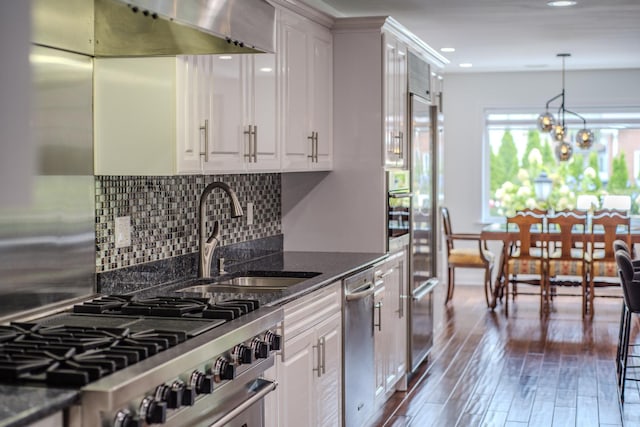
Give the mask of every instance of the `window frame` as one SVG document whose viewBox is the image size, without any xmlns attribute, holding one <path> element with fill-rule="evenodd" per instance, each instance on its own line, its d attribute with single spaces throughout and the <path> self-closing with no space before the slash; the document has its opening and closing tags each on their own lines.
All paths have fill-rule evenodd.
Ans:
<svg viewBox="0 0 640 427">
<path fill-rule="evenodd" d="M 514 124 L 516 129 L 523 127 L 535 127 L 540 108 L 514 107 L 488 107 L 483 110 L 483 130 L 482 143 L 483 147 L 482 184 L 482 210 L 481 217 L 483 223 L 491 223 L 504 222 L 506 217 L 490 215 L 489 200 L 492 194 L 490 186 L 490 176 L 491 146 L 489 133 L 491 126 L 497 126 L 502 125 L 505 130 L 509 124 Z M 640 106 L 612 107 L 570 107 L 578 110 L 577 112 L 586 119 L 588 129 L 592 129 L 604 126 L 614 129 L 623 129 L 628 128 L 640 130 Z M 565 114 L 565 122 L 568 127 L 574 129 L 582 127 L 583 122 L 579 118 L 570 114 Z M 640 226 L 640 215 L 632 215 L 632 222 Z M 614 151 L 610 156 L 616 156 L 620 150 L 616 141 Z M 491 115 L 503 115 L 508 117 L 501 119 L 497 118 L 491 119 Z M 508 116 L 523 115 L 520 119 L 509 120 Z M 550 108 L 550 112 L 557 116 L 555 108 Z M 637 151 L 634 155 L 640 156 Z"/>
</svg>

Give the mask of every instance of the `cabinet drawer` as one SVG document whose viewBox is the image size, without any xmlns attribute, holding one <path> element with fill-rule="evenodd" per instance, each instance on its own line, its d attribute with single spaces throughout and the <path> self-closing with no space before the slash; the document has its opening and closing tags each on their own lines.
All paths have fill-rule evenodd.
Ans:
<svg viewBox="0 0 640 427">
<path fill-rule="evenodd" d="M 341 311 L 342 301 L 342 295 L 341 282 L 336 282 L 332 284 L 285 306 L 284 311 L 284 316 L 283 335 L 285 341 L 299 334 L 305 330 L 314 326 L 332 314 Z"/>
</svg>

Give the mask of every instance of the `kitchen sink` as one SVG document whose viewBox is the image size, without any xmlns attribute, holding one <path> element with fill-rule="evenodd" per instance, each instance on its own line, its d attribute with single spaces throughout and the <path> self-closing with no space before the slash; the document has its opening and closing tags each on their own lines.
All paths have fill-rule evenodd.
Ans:
<svg viewBox="0 0 640 427">
<path fill-rule="evenodd" d="M 321 274 L 316 272 L 283 272 L 261 271 L 252 271 L 239 274 L 226 279 L 213 281 L 209 280 L 201 281 L 196 285 L 181 289 L 177 292 L 211 293 L 218 292 L 241 292 L 244 290 L 248 292 L 269 292 L 280 291 L 299 283 Z"/>
</svg>

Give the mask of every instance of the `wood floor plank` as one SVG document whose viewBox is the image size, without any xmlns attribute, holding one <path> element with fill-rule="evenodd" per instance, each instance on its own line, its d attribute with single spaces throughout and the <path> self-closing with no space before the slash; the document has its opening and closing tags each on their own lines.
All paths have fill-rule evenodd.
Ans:
<svg viewBox="0 0 640 427">
<path fill-rule="evenodd" d="M 597 400 L 598 399 L 594 397 L 578 396 L 577 400 L 576 421 L 576 425 L 583 427 L 599 427 L 599 422 Z"/>
<path fill-rule="evenodd" d="M 474 286 L 456 286 L 456 295 L 443 312 L 444 329 L 434 340 L 434 347 L 427 363 L 422 365 L 409 379 L 409 389 L 405 392 L 397 392 L 379 412 L 381 416 L 371 425 L 380 427 L 479 426 L 511 427 L 620 426 L 640 425 L 640 382 L 627 381 L 625 392 L 626 398 L 621 410 L 618 399 L 615 358 L 620 316 L 620 300 L 608 298 L 596 299 L 597 308 L 594 319 L 582 319 L 580 297 L 564 296 L 554 299 L 550 316 L 540 316 L 538 297 L 520 294 L 510 307 L 509 316 L 505 316 L 500 303 L 494 312 L 486 309 L 481 288 Z M 640 355 L 640 319 L 633 318 L 631 342 L 639 345 L 636 350 Z M 640 366 L 633 374 L 640 379 Z"/>
</svg>

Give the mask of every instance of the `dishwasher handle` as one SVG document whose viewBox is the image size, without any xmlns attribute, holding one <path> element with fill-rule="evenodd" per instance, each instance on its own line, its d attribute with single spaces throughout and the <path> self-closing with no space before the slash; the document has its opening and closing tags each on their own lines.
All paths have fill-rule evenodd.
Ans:
<svg viewBox="0 0 640 427">
<path fill-rule="evenodd" d="M 431 278 L 422 283 L 419 287 L 412 291 L 411 298 L 414 300 L 421 300 L 425 296 L 431 292 L 439 283 L 437 278 Z"/>
<path fill-rule="evenodd" d="M 214 423 L 208 427 L 221 427 L 225 425 L 249 407 L 262 399 L 268 394 L 276 389 L 278 384 L 276 381 L 267 380 L 262 378 L 257 379 L 258 385 L 255 390 L 255 394 L 244 401 L 239 405 L 228 412 L 222 417 Z"/>
<path fill-rule="evenodd" d="M 374 294 L 375 290 L 373 282 L 368 281 L 366 284 L 360 287 L 354 291 L 346 293 L 345 298 L 346 301 L 353 301 L 363 299 Z"/>
</svg>

